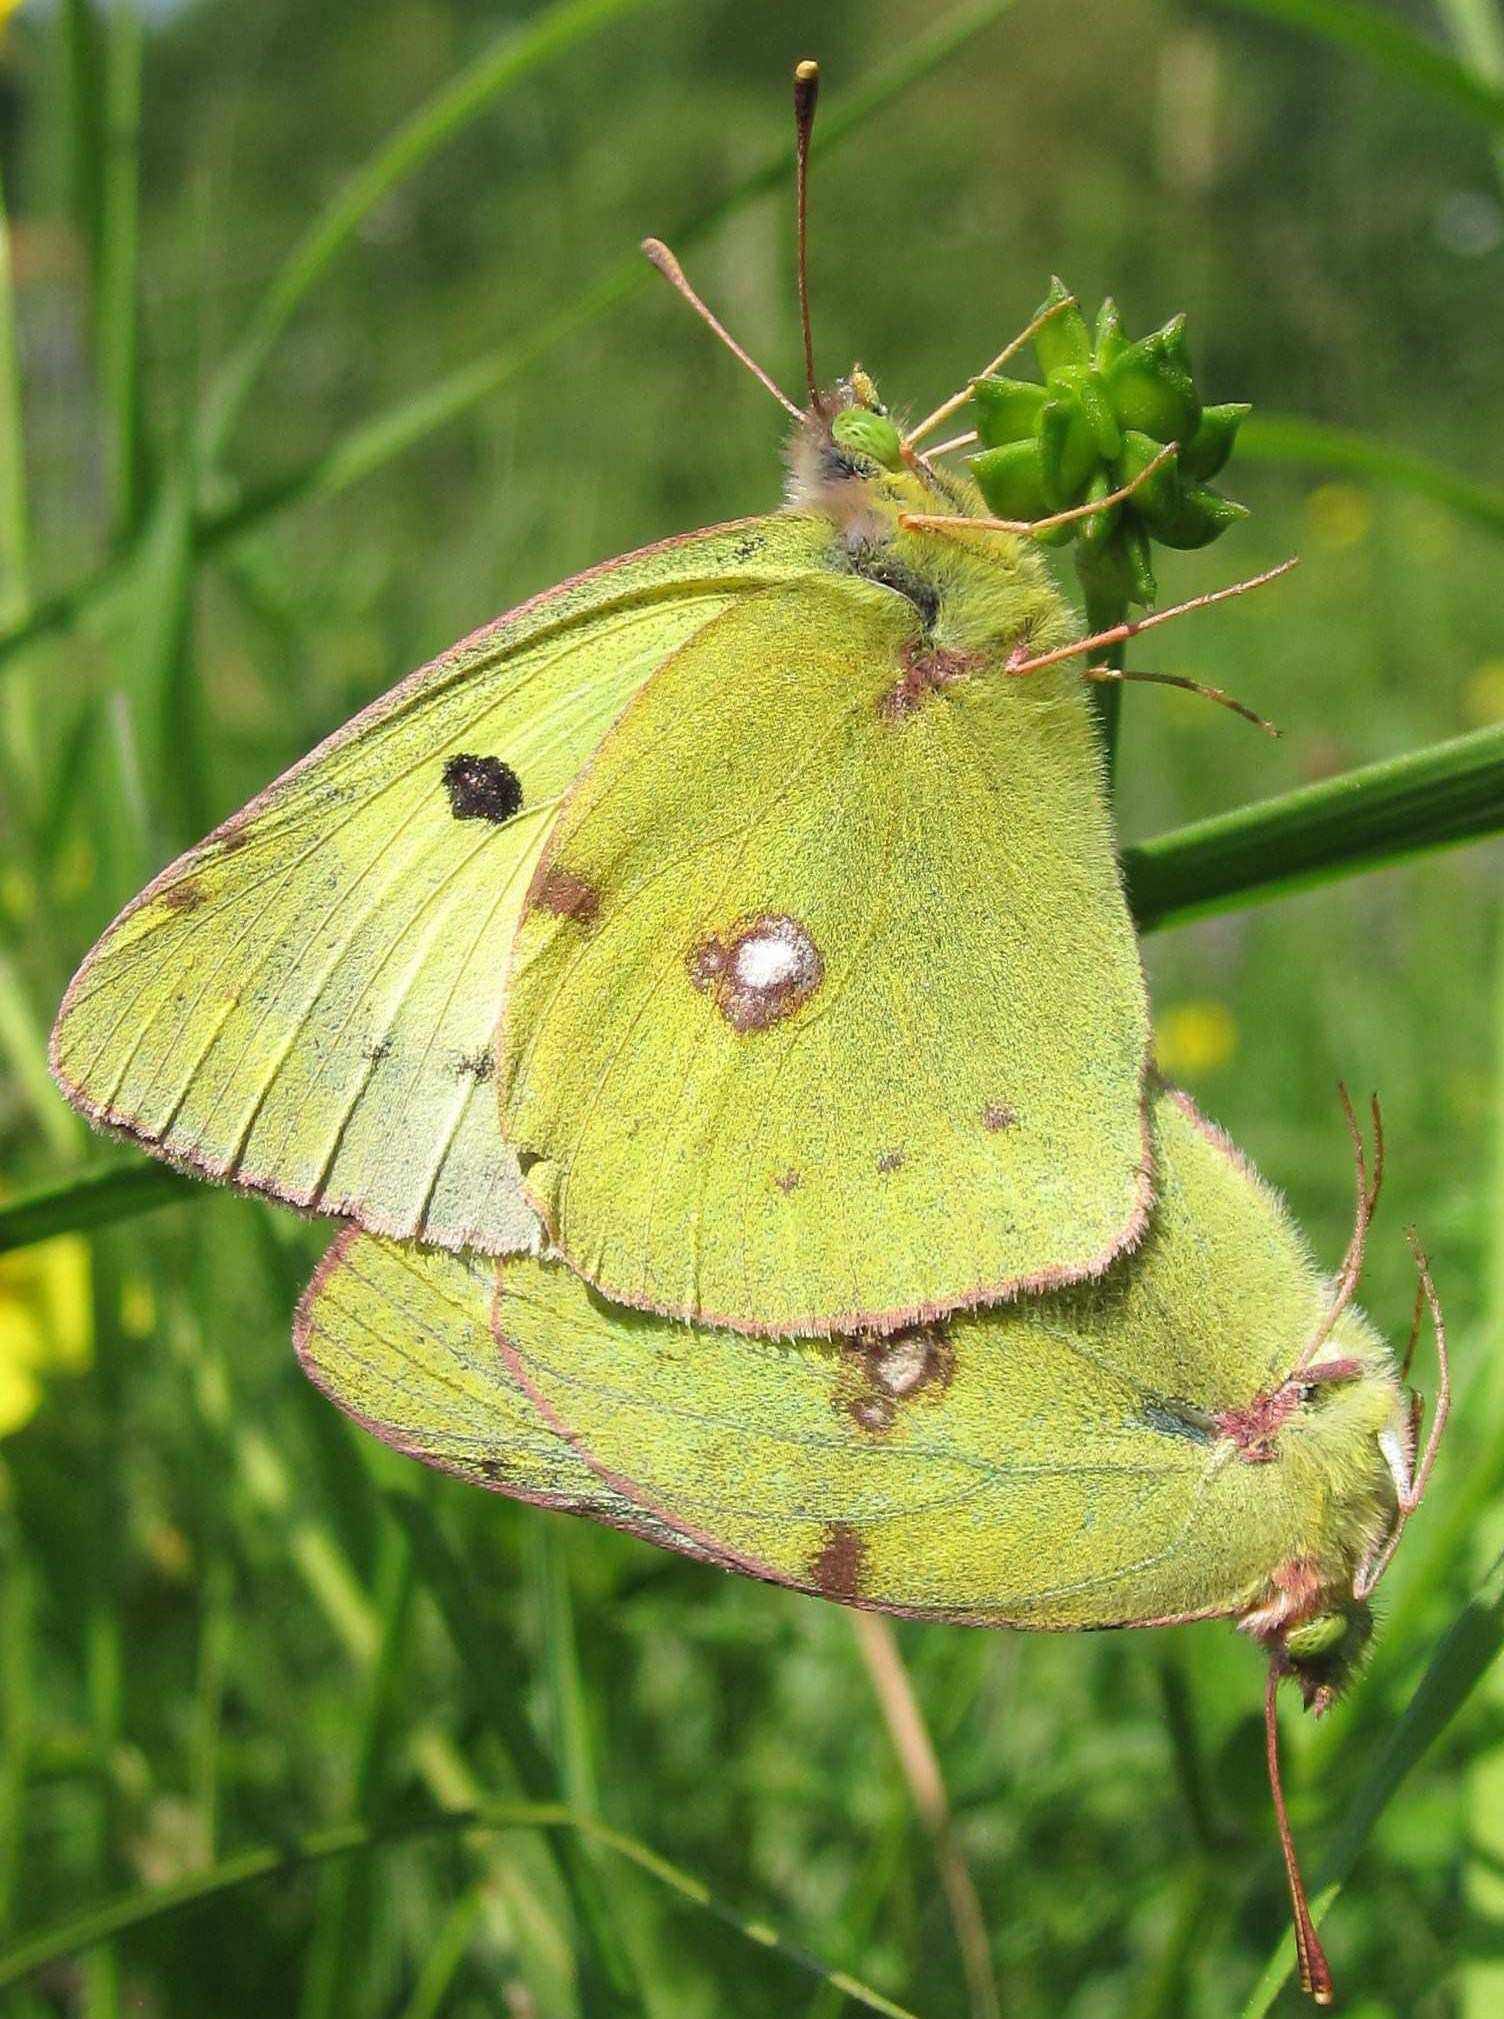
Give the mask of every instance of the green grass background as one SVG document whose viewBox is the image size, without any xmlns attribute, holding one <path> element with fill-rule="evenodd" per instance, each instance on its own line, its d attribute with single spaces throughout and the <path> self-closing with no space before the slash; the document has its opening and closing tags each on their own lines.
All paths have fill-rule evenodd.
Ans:
<svg viewBox="0 0 1504 2019">
<path fill-rule="evenodd" d="M 362 164 L 498 38 L 561 14 L 470 0 L 203 0 L 168 11 L 27 0 L 0 55 L 0 168 L 9 214 L 9 287 L 0 291 L 0 1145 L 12 1194 L 122 1155 L 87 1138 L 44 1080 L 43 1033 L 71 970 L 112 913 L 168 858 L 406 670 L 501 609 L 602 556 L 776 500 L 780 416 L 656 282 L 524 357 L 532 338 L 655 230 L 670 237 L 785 146 L 789 63 L 822 57 L 829 119 L 944 17 L 926 0 L 602 0 L 565 48 L 474 108 L 302 268 L 284 262 Z M 0 1446 L 0 1983 L 12 1944 L 106 1898 L 192 1881 L 224 1857 L 338 1822 L 527 1796 L 597 1815 L 927 2019 L 973 2009 L 934 1861 L 844 1614 L 431 1478 L 361 1438 L 301 1382 L 288 1348 L 289 1315 L 325 1233 L 253 1202 L 208 1193 L 88 1236 L 92 1368 L 47 1374 L 38 1412 Z M 1491 0 L 1354 7 L 1345 0 L 1016 0 L 820 161 L 811 230 L 817 349 L 831 375 L 860 357 L 894 404 L 925 412 L 1023 325 L 1056 269 L 1090 302 L 1113 291 L 1135 332 L 1185 308 L 1206 392 L 1353 429 L 1487 483 L 1502 474 L 1504 37 Z M 1289 1196 L 1323 1258 L 1341 1253 L 1352 1183 L 1334 1083 L 1384 1095 L 1392 1165 L 1363 1299 L 1392 1333 L 1409 1318 L 1408 1221 L 1424 1233 L 1450 1320 L 1462 1396 L 1435 1490 L 1386 1585 L 1373 1673 L 1321 1730 L 1287 1726 L 1296 1827 L 1317 1880 L 1363 1854 L 1326 1927 L 1350 2013 L 1481 2019 L 1504 2009 L 1504 1700 L 1497 1591 L 1479 1582 L 1504 1537 L 1504 1262 L 1498 845 L 1480 845 L 1154 936 L 1146 951 L 1169 1062 Z M 1256 1726 L 1261 1659 L 1227 1629 L 1040 1640 L 904 1626 L 897 1635 L 937 1748 L 1008 2014 L 1130 2019 L 1252 2011 L 1285 1914 Z M 514 1830 L 404 1843 L 251 1886 L 50 1961 L 0 2000 L 19 2019 L 792 2014 L 835 2019 L 843 1994 L 573 1835 Z M 1186 696 L 1138 689 L 1125 706 L 1119 796 L 1126 840 L 1504 719 L 1500 497 L 1461 511 L 1408 485 L 1275 455 L 1272 436 L 1228 473 L 1254 519 L 1206 554 L 1167 559 L 1163 589 L 1187 595 L 1300 550 L 1294 578 L 1162 635 L 1146 665 L 1224 684 L 1284 726 L 1276 746 Z M 797 383 L 789 191 L 783 178 L 694 243 L 690 272 L 757 356 Z M 0 1355 L 16 1351 L 42 1307 L 24 1255 L 0 1264 Z M 383 460 L 366 424 L 394 411 L 410 445 Z"/>
</svg>

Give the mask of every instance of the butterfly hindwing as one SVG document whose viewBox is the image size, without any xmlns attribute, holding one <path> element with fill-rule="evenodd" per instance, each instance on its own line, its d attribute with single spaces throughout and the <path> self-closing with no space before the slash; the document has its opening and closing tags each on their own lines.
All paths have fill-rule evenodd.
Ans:
<svg viewBox="0 0 1504 2019">
<path fill-rule="evenodd" d="M 1309 1558 L 1329 1500 L 1331 1477 L 1292 1442 L 1282 1464 L 1242 1463 L 1223 1426 L 1293 1363 L 1327 1292 L 1279 1202 L 1186 1105 L 1164 1095 L 1153 1117 L 1165 1188 L 1141 1251 L 1094 1283 L 882 1337 L 789 1342 L 700 1329 L 613 1307 L 559 1264 L 524 1257 L 495 1264 L 409 1251 L 367 1236 L 343 1236 L 303 1303 L 298 1346 L 311 1375 L 342 1407 L 402 1449 L 483 1484 L 592 1515 L 676 1549 L 799 1588 L 917 1616 L 1041 1628 L 1096 1626 L 1239 1612 L 1281 1562 Z M 1346 1314 L 1332 1349 L 1381 1364 L 1385 1357 L 1361 1315 Z"/>
<path fill-rule="evenodd" d="M 470 1482 L 530 1500 L 602 1516 L 630 1508 L 560 1438 L 541 1423 L 530 1401 L 505 1372 L 491 1331 L 490 1312 L 498 1277 L 491 1259 L 396 1243 L 352 1226 L 341 1231 L 325 1256 L 299 1307 L 293 1339 L 303 1369 L 346 1413 L 403 1452 Z"/>
<path fill-rule="evenodd" d="M 1088 713 L 1073 678 L 1008 681 L 998 654 L 969 666 L 927 652 L 915 604 L 887 587 L 830 573 L 767 591 L 723 613 L 669 659 L 615 727 L 559 813 L 523 911 L 502 1044 L 504 1128 L 560 1251 L 613 1300 L 753 1331 L 814 1334 L 885 1325 L 1096 1273 L 1140 1230 L 1149 1187 L 1141 1091 L 1148 1029 L 1139 958 L 1120 887 Z"/>
<path fill-rule="evenodd" d="M 609 563 L 521 607 L 400 684 L 164 873 L 108 930 L 69 990 L 54 1033 L 53 1064 L 66 1093 L 91 1119 L 191 1168 L 395 1234 L 502 1252 L 529 1245 L 536 1229 L 499 1130 L 493 1062 L 508 950 L 521 900 L 558 799 L 625 702 L 663 658 L 735 598 L 815 566 L 829 539 L 819 520 L 782 515 L 709 530 Z"/>
</svg>

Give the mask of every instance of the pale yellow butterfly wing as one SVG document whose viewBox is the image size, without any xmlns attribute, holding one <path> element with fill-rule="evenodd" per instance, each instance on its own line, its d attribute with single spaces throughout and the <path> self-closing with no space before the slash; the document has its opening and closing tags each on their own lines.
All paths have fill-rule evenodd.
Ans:
<svg viewBox="0 0 1504 2019">
<path fill-rule="evenodd" d="M 337 1248 L 305 1300 L 298 1338 L 305 1366 L 338 1404 L 399 1448 L 501 1490 L 568 1506 L 687 1552 L 831 1597 L 933 1618 L 1054 1630 L 1241 1613 L 1291 1564 L 1330 1583 L 1351 1572 L 1354 1536 L 1392 1511 L 1392 1489 L 1379 1441 L 1404 1419 L 1388 1356 L 1360 1313 L 1346 1313 L 1326 1357 L 1353 1356 L 1365 1379 L 1316 1387 L 1282 1431 L 1277 1461 L 1252 1458 L 1229 1427 L 1289 1372 L 1324 1311 L 1328 1290 L 1278 1200 L 1185 1103 L 1163 1096 L 1153 1116 L 1163 1187 L 1144 1246 L 1093 1284 L 881 1338 L 785 1342 L 693 1328 L 613 1307 L 559 1265 L 529 1258 L 483 1266 L 364 1240 Z"/>
<path fill-rule="evenodd" d="M 1091 721 L 1073 674 L 1009 681 L 1001 648 L 965 661 L 929 649 L 914 601 L 869 581 L 830 573 L 766 592 L 725 612 L 670 658 L 619 721 L 559 813 L 521 921 L 501 1054 L 505 1131 L 520 1153 L 528 1185 L 563 1256 L 615 1301 L 751 1331 L 812 1335 L 886 1325 L 1096 1274 L 1140 1231 L 1150 1189 L 1142 1098 L 1148 1023 L 1138 953 L 1117 872 Z M 1011 591 L 1031 611 L 1039 593 L 1028 577 Z"/>
<path fill-rule="evenodd" d="M 160 877 L 106 932 L 69 989 L 53 1038 L 54 1069 L 66 1094 L 91 1120 L 191 1169 L 394 1234 L 503 1252 L 531 1244 L 536 1229 L 499 1129 L 493 1061 L 510 941 L 535 860 L 561 795 L 629 697 L 664 658 L 736 598 L 818 564 L 830 536 L 821 520 L 785 514 L 708 530 L 612 562 L 535 599 L 440 657 L 362 713 Z M 510 814 L 508 773 L 520 788 L 521 806 Z"/>
</svg>

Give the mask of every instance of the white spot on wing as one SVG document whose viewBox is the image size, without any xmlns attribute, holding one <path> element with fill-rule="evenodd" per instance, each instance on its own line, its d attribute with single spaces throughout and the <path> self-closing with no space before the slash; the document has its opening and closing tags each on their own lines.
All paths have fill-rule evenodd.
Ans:
<svg viewBox="0 0 1504 2019">
<path fill-rule="evenodd" d="M 751 988 L 767 988 L 793 980 L 801 972 L 801 950 L 794 942 L 794 929 L 785 928 L 782 932 L 771 932 L 744 940 L 736 953 L 735 973 L 738 983 Z"/>
</svg>

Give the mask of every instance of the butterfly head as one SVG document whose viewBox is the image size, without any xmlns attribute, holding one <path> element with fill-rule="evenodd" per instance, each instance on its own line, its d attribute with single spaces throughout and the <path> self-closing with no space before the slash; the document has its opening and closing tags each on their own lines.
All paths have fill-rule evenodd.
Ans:
<svg viewBox="0 0 1504 2019">
<path fill-rule="evenodd" d="M 829 419 L 828 432 L 831 445 L 860 464 L 870 465 L 873 474 L 880 470 L 899 472 L 904 466 L 902 436 L 879 398 L 870 378 L 858 364 L 837 392 L 838 404 Z"/>
</svg>

